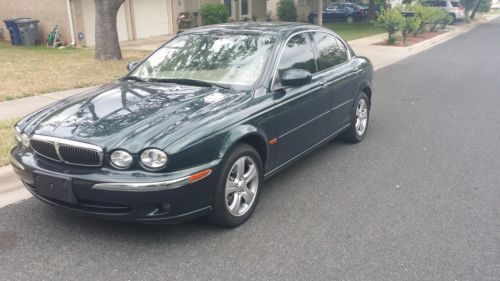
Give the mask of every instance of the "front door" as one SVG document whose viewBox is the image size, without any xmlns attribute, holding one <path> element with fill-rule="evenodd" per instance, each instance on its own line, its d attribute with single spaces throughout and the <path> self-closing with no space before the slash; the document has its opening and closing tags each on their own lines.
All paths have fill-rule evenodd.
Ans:
<svg viewBox="0 0 500 281">
<path fill-rule="evenodd" d="M 276 104 L 276 116 L 278 125 L 276 166 L 282 164 L 295 157 L 315 144 L 325 137 L 326 132 L 324 129 L 327 124 L 328 112 L 331 102 L 329 96 L 322 93 L 321 88 L 322 84 L 322 80 L 317 78 L 315 74 L 317 70 L 315 54 L 310 41 L 309 33 L 300 33 L 289 39 L 286 44 L 279 62 L 273 85 L 274 93 Z M 280 82 L 280 77 L 288 69 L 305 69 L 313 74 L 312 81 L 305 85 L 297 87 L 283 87 Z"/>
</svg>

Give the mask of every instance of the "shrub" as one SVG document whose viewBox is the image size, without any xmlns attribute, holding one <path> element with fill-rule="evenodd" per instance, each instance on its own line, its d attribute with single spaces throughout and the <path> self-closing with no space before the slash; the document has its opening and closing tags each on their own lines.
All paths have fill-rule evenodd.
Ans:
<svg viewBox="0 0 500 281">
<path fill-rule="evenodd" d="M 388 43 L 393 45 L 396 41 L 396 32 L 402 29 L 405 23 L 405 19 L 401 13 L 401 10 L 397 9 L 391 9 L 387 10 L 382 10 L 378 15 L 376 23 L 376 26 L 380 27 L 384 29 L 388 32 Z"/>
<path fill-rule="evenodd" d="M 228 22 L 227 21 L 229 17 L 229 13 L 227 7 L 223 4 L 218 4 L 206 3 L 201 6 L 200 13 L 204 24 L 206 25 L 222 23 Z"/>
<path fill-rule="evenodd" d="M 447 12 L 442 9 L 438 9 L 430 7 L 423 6 L 418 4 L 407 7 L 411 10 L 415 12 L 415 17 L 420 19 L 420 27 L 413 34 L 417 35 L 427 30 L 432 32 L 436 32 L 441 23 L 443 29 L 446 24 L 445 23 L 449 20 L 449 16 Z"/>
<path fill-rule="evenodd" d="M 296 8 L 293 0 L 280 0 L 277 5 L 277 14 L 280 21 L 296 22 L 298 17 L 297 14 L 297 10 Z"/>
<path fill-rule="evenodd" d="M 406 17 L 402 28 L 403 42 L 406 46 L 407 37 L 410 32 L 414 35 L 418 35 L 420 31 L 421 25 L 421 19 L 417 17 Z"/>
</svg>

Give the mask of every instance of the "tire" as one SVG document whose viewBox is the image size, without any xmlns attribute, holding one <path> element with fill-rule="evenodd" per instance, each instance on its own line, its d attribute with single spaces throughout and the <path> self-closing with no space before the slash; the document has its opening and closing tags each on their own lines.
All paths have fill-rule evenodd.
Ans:
<svg viewBox="0 0 500 281">
<path fill-rule="evenodd" d="M 354 18 L 352 16 L 348 16 L 347 18 L 346 16 L 346 23 L 350 24 L 354 22 Z"/>
<path fill-rule="evenodd" d="M 449 14 L 449 18 L 450 18 L 448 22 L 449 25 L 454 24 L 456 21 L 456 16 L 453 14 Z"/>
<path fill-rule="evenodd" d="M 366 93 L 361 92 L 357 99 L 353 108 L 352 117 L 351 125 L 347 128 L 341 136 L 341 139 L 347 142 L 353 143 L 357 143 L 362 141 L 366 134 L 368 128 L 369 122 L 370 101 Z M 365 116 L 365 118 L 362 117 Z"/>
<path fill-rule="evenodd" d="M 209 218 L 211 222 L 217 225 L 229 227 L 235 227 L 247 221 L 253 213 L 258 202 L 263 184 L 263 168 L 262 161 L 259 154 L 252 146 L 245 144 L 239 144 L 233 149 L 223 161 L 220 172 L 214 197 L 214 208 Z M 255 174 L 249 172 L 252 170 Z M 243 170 L 238 168 L 243 167 Z"/>
</svg>

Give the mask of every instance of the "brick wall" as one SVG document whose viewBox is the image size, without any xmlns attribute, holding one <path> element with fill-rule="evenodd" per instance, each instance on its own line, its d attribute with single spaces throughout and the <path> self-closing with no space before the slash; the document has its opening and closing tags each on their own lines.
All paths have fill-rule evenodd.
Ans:
<svg viewBox="0 0 500 281">
<path fill-rule="evenodd" d="M 56 24 L 60 26 L 63 39 L 66 43 L 71 43 L 68 15 L 67 16 L 66 0 L 0 0 L 0 20 L 2 20 L 0 25 L 4 32 L 4 40 L 10 41 L 9 35 L 3 20 L 12 18 L 27 17 L 33 18 L 39 20 L 39 40 L 44 44 L 46 41 L 48 34 Z"/>
</svg>

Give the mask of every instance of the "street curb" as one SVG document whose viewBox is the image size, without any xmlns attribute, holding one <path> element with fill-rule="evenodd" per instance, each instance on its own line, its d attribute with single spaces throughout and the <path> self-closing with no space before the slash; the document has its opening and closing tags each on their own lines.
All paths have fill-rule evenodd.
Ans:
<svg viewBox="0 0 500 281">
<path fill-rule="evenodd" d="M 441 35 L 436 36 L 430 39 L 416 44 L 407 48 L 413 53 L 417 53 L 430 48 L 437 45 L 445 42 L 458 36 L 473 30 L 478 27 L 485 23 L 487 23 L 499 17 L 500 15 L 494 15 L 481 22 L 476 23 L 472 25 L 470 25 L 465 28 L 461 30 L 456 30 L 449 31 Z"/>
<path fill-rule="evenodd" d="M 455 29 L 453 30 L 424 41 L 408 47 L 403 47 L 410 53 L 396 60 L 383 63 L 374 66 L 374 70 L 379 70 L 383 68 L 396 63 L 402 60 L 426 50 L 445 42 L 458 36 L 466 33 L 473 30 L 478 27 L 484 24 L 496 19 L 500 17 L 500 15 L 491 15 L 483 21 L 468 26 L 460 30 Z M 392 47 L 388 46 L 388 48 L 395 48 L 397 47 Z"/>
<path fill-rule="evenodd" d="M 31 193 L 24 188 L 23 188 L 21 183 L 18 177 L 14 172 L 11 166 L 6 166 L 4 167 L 0 167 L 0 183 L 1 181 L 0 190 L 0 208 L 4 207 L 8 205 L 20 202 L 31 197 Z"/>
</svg>

